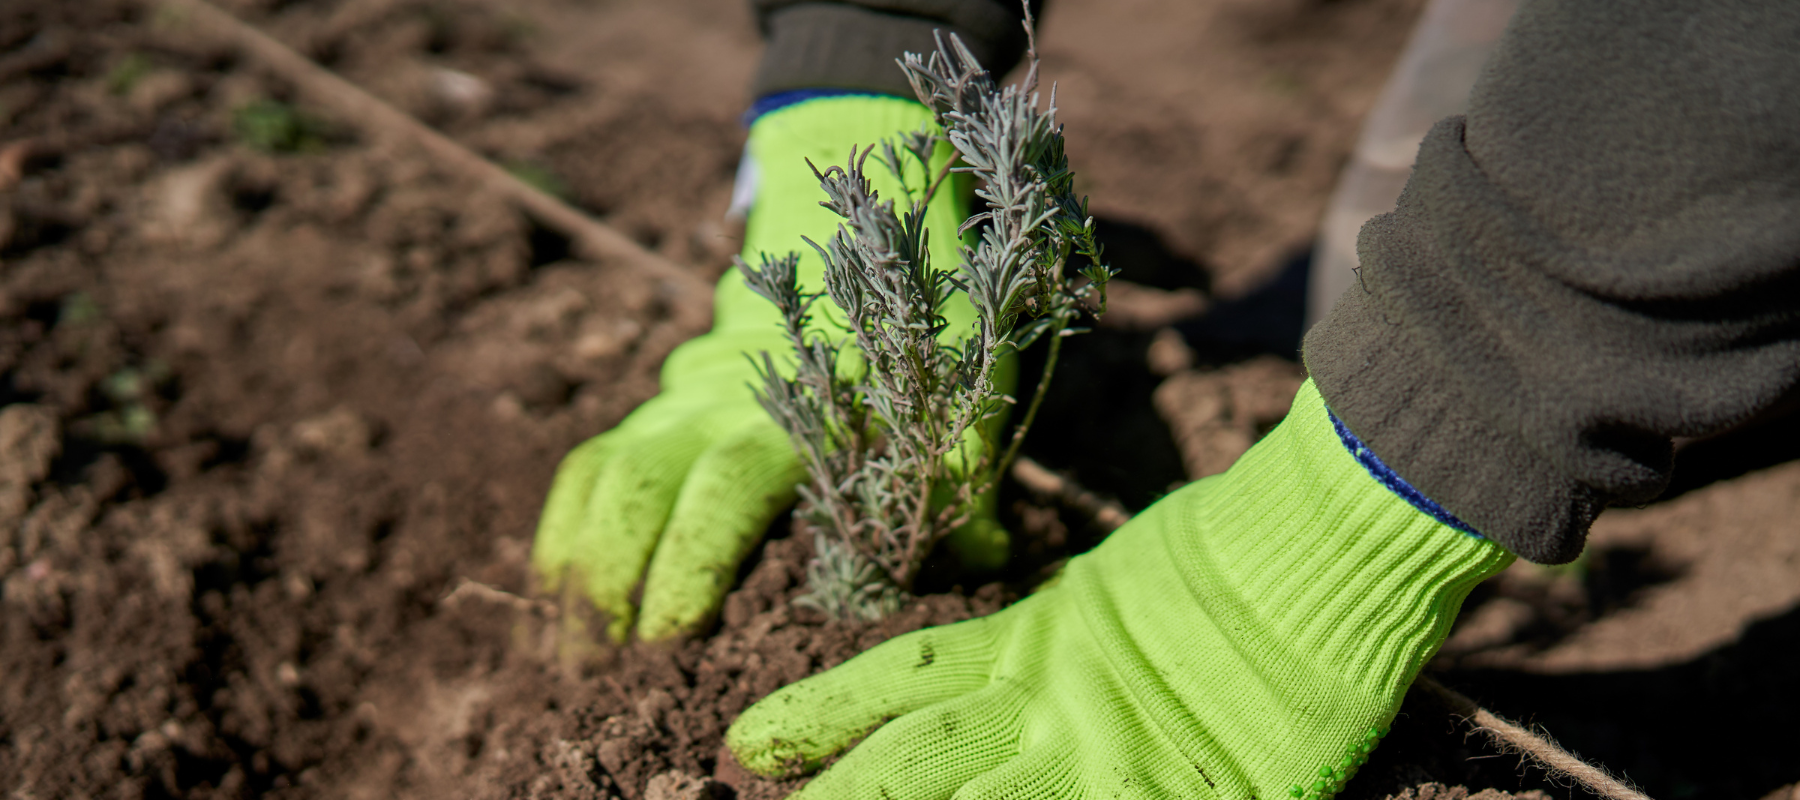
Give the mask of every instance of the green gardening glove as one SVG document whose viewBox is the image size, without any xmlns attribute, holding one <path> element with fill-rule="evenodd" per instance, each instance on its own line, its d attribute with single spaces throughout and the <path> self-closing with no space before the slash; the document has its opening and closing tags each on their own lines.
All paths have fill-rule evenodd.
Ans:
<svg viewBox="0 0 1800 800">
<path fill-rule="evenodd" d="M 661 374 L 661 394 L 641 406 L 615 428 L 580 445 L 560 465 L 541 516 L 531 563 L 548 591 L 570 591 L 586 597 L 606 616 L 611 639 L 623 642 L 635 621 L 640 639 L 657 640 L 698 630 L 717 612 L 741 562 L 776 515 L 796 500 L 795 486 L 807 477 L 786 435 L 757 402 L 750 387 L 761 383 L 747 355 L 768 351 L 780 364 L 789 350 L 775 306 L 750 291 L 733 269 L 717 285 L 713 330 L 682 345 L 668 357 Z M 821 260 L 800 237 L 825 242 L 840 220 L 818 202 L 825 198 L 805 159 L 823 168 L 845 162 L 853 145 L 863 147 L 930 122 L 932 114 L 918 103 L 891 97 L 837 96 L 810 100 L 764 114 L 751 126 L 747 148 L 759 175 L 755 204 L 748 219 L 743 259 L 756 265 L 762 253 L 800 252 L 800 284 L 815 291 L 823 288 Z M 966 192 L 940 191 L 927 214 L 933 262 L 946 269 L 958 261 L 956 229 L 967 215 Z M 959 557 L 973 569 L 994 568 L 1005 558 L 1007 539 L 992 515 L 951 535 Z M 947 335 L 964 336 L 975 317 L 971 304 L 957 296 L 946 306 Z M 885 200 L 900 197 L 898 184 L 884 169 L 871 165 L 872 184 Z M 824 327 L 832 311 L 822 306 L 814 316 L 819 328 L 841 339 L 846 334 Z M 636 613 L 630 596 L 642 580 L 642 614 Z M 913 186 L 924 187 L 926 178 L 914 163 Z"/>
<path fill-rule="evenodd" d="M 1193 483 L 1158 502 L 1087 554 L 1071 560 L 1057 583 L 992 616 L 897 637 L 832 670 L 782 689 L 745 711 L 727 733 L 727 744 L 745 766 L 766 776 L 807 768 L 859 741 L 863 742 L 793 797 L 809 800 L 920 800 L 994 798 L 1320 798 L 1336 793 L 1387 729 L 1410 682 L 1443 640 L 1467 592 L 1513 560 L 1505 549 L 1440 523 L 1376 481 L 1346 448 L 1310 381 L 1300 389 L 1288 418 L 1226 473 Z"/>
</svg>

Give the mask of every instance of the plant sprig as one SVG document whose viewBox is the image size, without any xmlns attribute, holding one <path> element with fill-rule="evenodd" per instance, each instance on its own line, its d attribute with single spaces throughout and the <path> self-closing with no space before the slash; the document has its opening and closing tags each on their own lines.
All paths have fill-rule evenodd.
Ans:
<svg viewBox="0 0 1800 800">
<path fill-rule="evenodd" d="M 908 53 L 899 63 L 922 103 L 933 109 L 936 125 L 881 142 L 878 160 L 898 180 L 905 205 L 878 197 L 865 170 L 877 147 L 853 148 L 845 165 L 813 170 L 831 210 L 844 221 L 824 244 L 805 239 L 824 262 L 824 292 L 807 293 L 797 282 L 798 254 L 763 258 L 760 268 L 735 260 L 749 287 L 779 309 L 793 358 L 780 367 L 766 351 L 757 363 L 759 401 L 790 435 L 810 477 L 800 489 L 803 514 L 821 530 L 819 556 L 808 572 L 813 591 L 806 603 L 842 617 L 871 619 L 896 606 L 896 596 L 909 590 L 926 555 L 948 532 L 966 523 L 1011 463 L 1042 402 L 1064 337 L 1073 333 L 1089 302 L 1103 314 L 1105 283 L 1115 272 L 1105 266 L 1085 199 L 1075 197 L 1052 91 L 1041 111 L 1035 41 L 1031 41 L 1027 77 L 1018 85 L 999 87 L 956 36 L 939 34 L 929 58 Z M 962 222 L 957 235 L 978 232 L 973 244 L 960 246 L 955 273 L 932 265 L 925 210 L 954 172 L 973 175 L 985 208 Z M 994 386 L 1001 359 L 1041 338 L 1050 339 L 1049 361 L 1023 418 L 1004 439 L 996 435 L 1001 420 L 1016 400 Z M 824 296 L 841 310 L 854 353 L 812 324 L 811 309 Z M 941 310 L 959 290 L 977 311 L 972 330 L 954 337 Z M 1089 259 L 1080 286 L 1064 272 L 1073 254 Z M 955 156 L 933 170 L 933 154 L 946 141 Z M 914 187 L 906 170 L 910 158 L 929 179 Z"/>
</svg>

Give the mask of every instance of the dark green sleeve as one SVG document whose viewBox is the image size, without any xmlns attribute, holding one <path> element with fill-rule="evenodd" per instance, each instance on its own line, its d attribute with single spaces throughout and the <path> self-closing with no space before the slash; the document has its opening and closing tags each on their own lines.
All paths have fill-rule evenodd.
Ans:
<svg viewBox="0 0 1800 800">
<path fill-rule="evenodd" d="M 1025 47 L 1021 5 L 1007 0 L 843 0 L 839 2 L 802 2 L 795 0 L 751 0 L 760 28 L 768 44 L 752 84 L 752 97 L 761 97 L 784 91 L 823 88 L 853 89 L 912 97 L 913 91 L 895 62 L 904 52 L 927 53 L 935 50 L 934 28 L 958 35 L 984 66 L 997 75 L 1006 72 L 1019 60 Z"/>
<path fill-rule="evenodd" d="M 1627 3 L 1525 0 L 1473 91 L 1467 116 L 1443 120 L 1427 135 L 1396 211 L 1368 222 L 1359 239 L 1360 280 L 1306 339 L 1306 364 L 1333 413 L 1401 477 L 1482 533 L 1532 561 L 1559 563 L 1578 555 L 1591 520 L 1607 505 L 1640 503 L 1655 497 L 1670 479 L 1671 437 L 1701 435 L 1736 425 L 1800 392 L 1800 3 L 1715 0 L 1639 0 Z"/>
</svg>

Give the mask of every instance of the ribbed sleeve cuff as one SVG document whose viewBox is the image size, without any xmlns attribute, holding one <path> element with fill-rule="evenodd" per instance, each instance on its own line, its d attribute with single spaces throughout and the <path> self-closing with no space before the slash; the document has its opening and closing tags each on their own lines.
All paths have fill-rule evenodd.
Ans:
<svg viewBox="0 0 1800 800">
<path fill-rule="evenodd" d="M 1022 54 L 1024 36 L 1016 12 L 1009 16 L 995 0 L 964 0 L 960 2 L 892 2 L 879 7 L 847 3 L 781 3 L 764 1 L 756 4 L 768 46 L 751 86 L 753 98 L 799 89 L 838 88 L 913 98 L 914 92 L 896 62 L 905 52 L 928 53 L 935 49 L 934 29 L 959 36 L 984 66 L 996 74 L 1007 72 Z"/>
<path fill-rule="evenodd" d="M 1307 334 L 1304 353 L 1307 370 L 1337 418 L 1398 477 L 1467 526 L 1530 562 L 1550 564 L 1570 562 L 1581 552 L 1589 525 L 1605 505 L 1604 498 L 1563 474 L 1524 441 L 1505 435 L 1475 411 L 1480 405 L 1456 391 L 1441 376 L 1448 366 L 1439 364 L 1402 327 L 1389 323 L 1368 296 L 1352 287 L 1329 315 Z"/>
</svg>

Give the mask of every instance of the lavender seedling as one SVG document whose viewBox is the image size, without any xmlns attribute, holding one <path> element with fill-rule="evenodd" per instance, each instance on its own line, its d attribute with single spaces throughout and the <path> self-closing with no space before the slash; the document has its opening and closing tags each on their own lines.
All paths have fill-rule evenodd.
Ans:
<svg viewBox="0 0 1800 800">
<path fill-rule="evenodd" d="M 798 601 L 842 618 L 874 619 L 896 608 L 929 551 L 943 536 L 968 521 L 1015 457 L 1049 384 L 1062 343 L 1086 309 L 1104 312 L 1104 284 L 1115 272 L 1105 266 L 1085 200 L 1075 197 L 1052 91 L 1047 108 L 1040 110 L 1034 41 L 1024 81 L 999 88 L 957 37 L 939 34 L 936 52 L 925 58 L 909 53 L 900 62 L 921 102 L 932 108 L 942 135 L 927 129 L 882 142 L 877 162 L 898 178 L 905 203 L 902 211 L 872 190 L 865 170 L 876 148 L 852 149 L 847 165 L 813 170 L 827 198 L 822 204 L 845 220 L 824 245 L 806 239 L 824 262 L 824 292 L 807 292 L 797 281 L 798 254 L 763 258 L 760 268 L 736 261 L 750 288 L 779 308 L 792 353 L 790 378 L 767 352 L 761 354 L 759 401 L 789 434 L 808 471 L 800 513 L 819 530 L 817 557 L 808 570 L 811 593 Z M 954 273 L 931 264 L 924 211 L 953 171 L 977 177 L 985 209 L 967 219 L 956 233 L 979 232 Z M 1000 423 L 1016 400 L 994 386 L 1001 359 L 1041 338 L 1050 341 L 1046 368 L 1019 423 L 1003 437 Z M 857 349 L 854 354 L 810 326 L 814 302 L 829 296 Z M 942 309 L 957 289 L 966 293 L 978 315 L 973 329 L 949 344 Z M 930 156 L 943 140 L 955 149 L 955 156 L 933 175 Z M 1073 254 L 1089 259 L 1079 286 L 1064 271 Z M 930 178 L 924 187 L 910 185 L 906 168 L 909 158 Z"/>
</svg>

